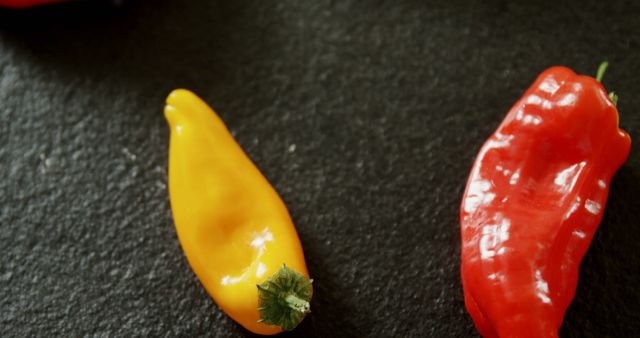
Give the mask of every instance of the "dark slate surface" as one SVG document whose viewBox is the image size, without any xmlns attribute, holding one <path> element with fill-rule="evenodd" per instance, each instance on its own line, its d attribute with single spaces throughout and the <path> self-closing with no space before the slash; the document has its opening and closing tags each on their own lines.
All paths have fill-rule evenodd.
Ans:
<svg viewBox="0 0 640 338">
<path fill-rule="evenodd" d="M 312 315 L 290 337 L 364 336 L 373 337 L 469 337 L 477 334 L 465 311 L 459 278 L 458 208 L 465 180 L 478 148 L 537 74 L 550 65 L 562 64 L 591 75 L 602 59 L 612 62 L 604 83 L 620 95 L 621 126 L 640 140 L 639 2 L 634 1 L 519 4 L 515 1 L 277 1 L 129 1 L 117 10 L 90 3 L 54 7 L 23 13 L 0 11 L 0 337 L 53 336 L 251 336 L 217 309 L 189 268 L 181 252 L 172 223 L 166 188 L 168 130 L 162 115 L 163 100 L 173 87 L 190 87 L 213 105 L 235 133 L 238 140 L 280 192 L 295 220 L 315 284 Z M 561 333 L 564 337 L 625 337 L 640 333 L 640 273 L 638 212 L 640 208 L 640 152 L 634 145 L 628 162 L 615 177 L 604 220 L 583 263 L 576 298 L 568 311 Z"/>
</svg>

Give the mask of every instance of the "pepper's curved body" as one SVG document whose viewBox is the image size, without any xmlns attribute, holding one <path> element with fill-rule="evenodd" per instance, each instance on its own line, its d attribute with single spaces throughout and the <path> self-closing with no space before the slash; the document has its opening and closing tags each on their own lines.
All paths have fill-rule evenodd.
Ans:
<svg viewBox="0 0 640 338">
<path fill-rule="evenodd" d="M 591 77 L 579 76 L 565 67 L 554 67 L 544 72 L 509 112 L 497 130 L 482 147 L 470 175 L 461 205 L 462 262 L 461 268 L 466 306 L 481 334 L 486 337 L 557 337 L 565 312 L 575 294 L 579 265 L 601 220 L 612 176 L 627 158 L 630 147 L 630 137 L 618 127 L 618 111 L 601 84 Z"/>
<path fill-rule="evenodd" d="M 250 331 L 261 334 L 275 334 L 282 331 L 281 327 L 260 323 L 259 296 L 257 285 L 277 273 L 283 264 L 308 278 L 308 274 L 300 242 L 288 211 L 276 192 L 235 141 L 222 121 L 209 106 L 192 93 L 185 90 L 176 90 L 168 96 L 165 114 L 171 129 L 169 165 L 169 186 L 171 206 L 180 243 L 191 266 L 206 289 L 223 311 Z"/>
</svg>

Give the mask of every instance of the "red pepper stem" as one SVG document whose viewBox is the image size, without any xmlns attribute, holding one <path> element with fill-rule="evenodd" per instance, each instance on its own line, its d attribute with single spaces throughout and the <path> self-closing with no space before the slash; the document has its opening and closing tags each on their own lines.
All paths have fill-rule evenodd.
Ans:
<svg viewBox="0 0 640 338">
<path fill-rule="evenodd" d="M 606 70 L 608 66 L 608 62 L 606 60 L 599 65 L 596 75 L 596 80 L 601 83 Z"/>
<path fill-rule="evenodd" d="M 608 66 L 608 62 L 604 60 L 599 66 L 596 75 L 596 80 L 601 83 L 606 70 Z M 618 96 L 613 92 L 609 92 L 609 97 L 613 103 L 617 106 L 618 100 Z"/>
</svg>

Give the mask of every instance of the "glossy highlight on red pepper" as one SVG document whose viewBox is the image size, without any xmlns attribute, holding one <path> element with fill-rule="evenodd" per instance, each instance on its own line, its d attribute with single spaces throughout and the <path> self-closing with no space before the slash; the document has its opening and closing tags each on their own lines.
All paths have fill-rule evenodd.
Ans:
<svg viewBox="0 0 640 338">
<path fill-rule="evenodd" d="M 510 110 L 501 124 L 480 150 L 468 180 L 461 207 L 462 262 L 461 267 L 465 304 L 479 332 L 485 337 L 557 337 L 565 313 L 575 294 L 580 263 L 602 218 L 612 177 L 628 156 L 631 141 L 629 135 L 618 127 L 618 111 L 602 85 L 592 77 L 577 75 L 566 67 L 553 67 L 542 73 L 524 95 Z"/>
</svg>

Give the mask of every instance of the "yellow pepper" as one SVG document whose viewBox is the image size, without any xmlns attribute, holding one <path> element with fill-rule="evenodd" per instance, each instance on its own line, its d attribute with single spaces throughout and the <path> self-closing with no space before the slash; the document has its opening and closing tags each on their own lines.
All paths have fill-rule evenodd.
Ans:
<svg viewBox="0 0 640 338">
<path fill-rule="evenodd" d="M 194 94 L 179 88 L 169 95 L 165 109 L 165 116 L 171 128 L 169 163 L 169 187 L 171 207 L 179 241 L 192 268 L 208 292 L 224 312 L 247 329 L 255 333 L 268 335 L 295 328 L 308 312 L 312 289 L 299 239 L 287 209 L 277 193 L 236 142 L 222 121 L 208 105 Z"/>
</svg>

